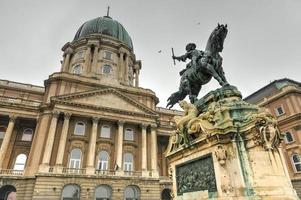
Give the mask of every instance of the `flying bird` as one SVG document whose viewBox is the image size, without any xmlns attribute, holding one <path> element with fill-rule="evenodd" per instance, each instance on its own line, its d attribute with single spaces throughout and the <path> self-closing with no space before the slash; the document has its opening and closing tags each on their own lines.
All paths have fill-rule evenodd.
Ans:
<svg viewBox="0 0 301 200">
<path fill-rule="evenodd" d="M 163 50 L 159 50 L 158 53 L 161 53 L 162 51 Z"/>
</svg>

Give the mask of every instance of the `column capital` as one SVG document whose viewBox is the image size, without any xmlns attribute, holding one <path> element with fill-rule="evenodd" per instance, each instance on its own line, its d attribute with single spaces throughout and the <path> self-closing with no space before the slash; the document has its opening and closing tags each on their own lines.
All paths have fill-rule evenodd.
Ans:
<svg viewBox="0 0 301 200">
<path fill-rule="evenodd" d="M 18 116 L 14 115 L 9 115 L 9 122 L 15 122 Z"/>
<path fill-rule="evenodd" d="M 143 124 L 140 124 L 140 126 L 142 129 L 146 129 L 148 126 L 149 125 L 145 123 L 141 123 Z"/>
<path fill-rule="evenodd" d="M 93 123 L 98 123 L 100 118 L 95 116 L 93 116 L 92 119 Z"/>
<path fill-rule="evenodd" d="M 123 126 L 125 122 L 126 121 L 118 120 L 118 124 L 119 126 Z"/>
<path fill-rule="evenodd" d="M 70 54 L 73 53 L 73 49 L 70 47 L 68 47 L 65 51 L 64 53 L 66 54 Z"/>
<path fill-rule="evenodd" d="M 52 114 L 54 118 L 58 118 L 58 117 L 60 113 L 59 111 L 53 111 Z"/>
<path fill-rule="evenodd" d="M 154 129 L 156 129 L 158 127 L 157 124 L 151 124 L 151 128 Z"/>
<path fill-rule="evenodd" d="M 65 112 L 64 113 L 64 120 L 69 120 L 72 114 L 73 113 Z"/>
</svg>

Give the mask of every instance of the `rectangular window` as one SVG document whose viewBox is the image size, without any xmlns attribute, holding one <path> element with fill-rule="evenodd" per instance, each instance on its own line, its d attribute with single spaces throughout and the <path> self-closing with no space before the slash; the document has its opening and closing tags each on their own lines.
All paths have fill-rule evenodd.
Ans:
<svg viewBox="0 0 301 200">
<path fill-rule="evenodd" d="M 132 129 L 128 128 L 126 130 L 125 128 L 124 139 L 124 140 L 133 141 L 134 141 L 134 131 Z"/>
<path fill-rule="evenodd" d="M 124 162 L 124 171 L 129 171 L 127 172 L 133 171 L 132 164 L 132 162 Z"/>
<path fill-rule="evenodd" d="M 283 115 L 285 113 L 283 108 L 284 107 L 280 106 L 276 108 L 276 112 L 277 116 Z"/>
<path fill-rule="evenodd" d="M 4 138 L 5 132 L 4 131 L 0 131 L 0 139 L 3 139 Z"/>
<path fill-rule="evenodd" d="M 78 159 L 70 159 L 69 168 L 73 168 L 78 169 L 80 168 L 80 160 Z"/>
<path fill-rule="evenodd" d="M 112 53 L 108 51 L 104 51 L 104 58 L 107 59 L 112 60 Z"/>
</svg>

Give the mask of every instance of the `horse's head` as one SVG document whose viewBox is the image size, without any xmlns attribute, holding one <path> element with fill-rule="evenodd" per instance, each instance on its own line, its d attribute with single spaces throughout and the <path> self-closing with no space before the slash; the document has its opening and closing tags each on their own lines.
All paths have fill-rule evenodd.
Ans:
<svg viewBox="0 0 301 200">
<path fill-rule="evenodd" d="M 206 50 L 212 52 L 212 53 L 217 52 L 222 52 L 223 48 L 223 44 L 226 37 L 228 31 L 227 28 L 227 24 L 223 25 L 224 24 L 218 24 L 218 26 L 214 29 L 209 38 L 207 43 Z"/>
</svg>

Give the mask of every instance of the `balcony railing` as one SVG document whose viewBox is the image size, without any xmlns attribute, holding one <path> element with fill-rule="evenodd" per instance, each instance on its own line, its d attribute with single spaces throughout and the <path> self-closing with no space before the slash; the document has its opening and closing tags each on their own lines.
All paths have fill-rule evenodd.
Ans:
<svg viewBox="0 0 301 200">
<path fill-rule="evenodd" d="M 86 174 L 86 169 L 82 168 L 77 168 L 79 169 L 75 168 L 63 168 L 62 173 L 65 174 L 71 174 L 82 175 Z"/>
<path fill-rule="evenodd" d="M 22 176 L 23 174 L 23 170 L 6 169 L 0 169 L 0 175 L 4 175 L 15 176 Z"/>
<path fill-rule="evenodd" d="M 142 176 L 142 172 L 140 171 L 124 171 L 124 175 L 127 176 Z"/>
<path fill-rule="evenodd" d="M 110 176 L 115 175 L 115 171 L 103 170 L 95 170 L 95 174 L 98 175 L 109 175 Z"/>
</svg>

